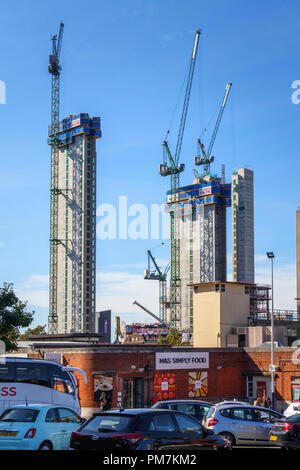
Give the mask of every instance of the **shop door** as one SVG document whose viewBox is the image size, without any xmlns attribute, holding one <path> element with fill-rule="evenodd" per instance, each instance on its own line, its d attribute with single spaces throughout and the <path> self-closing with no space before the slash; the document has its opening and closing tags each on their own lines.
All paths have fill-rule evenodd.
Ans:
<svg viewBox="0 0 300 470">
<path fill-rule="evenodd" d="M 123 379 L 123 408 L 127 409 L 132 408 L 144 408 L 144 378 L 137 378 Z"/>
<path fill-rule="evenodd" d="M 260 397 L 263 400 L 270 397 L 270 381 L 269 377 L 254 377 L 253 380 L 253 386 L 254 398 Z"/>
</svg>

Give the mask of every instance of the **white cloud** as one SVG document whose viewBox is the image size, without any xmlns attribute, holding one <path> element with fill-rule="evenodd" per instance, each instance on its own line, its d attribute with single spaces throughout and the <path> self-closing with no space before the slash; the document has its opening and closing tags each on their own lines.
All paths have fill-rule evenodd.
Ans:
<svg viewBox="0 0 300 470">
<path fill-rule="evenodd" d="M 285 309 L 296 310 L 296 303 L 295 298 L 297 294 L 296 289 L 296 265 L 291 263 L 281 264 L 276 264 L 276 261 L 274 264 L 274 309 Z M 256 263 L 255 278 L 257 283 L 266 284 L 271 285 L 271 269 L 270 262 L 266 261 L 266 257 L 264 257 L 263 263 Z"/>
<path fill-rule="evenodd" d="M 155 314 L 158 314 L 158 281 L 154 281 L 144 280 L 143 274 L 133 274 L 126 271 L 118 272 L 103 272 L 97 273 L 97 310 L 102 310 L 111 309 L 114 314 L 118 314 L 134 316 L 136 320 L 144 321 L 146 314 L 136 306 L 132 304 L 135 299 Z"/>
<path fill-rule="evenodd" d="M 16 285 L 15 286 L 16 295 L 21 299 L 28 302 L 29 305 L 33 308 L 37 308 L 41 307 L 44 308 L 48 308 L 49 304 L 49 275 L 34 274 L 29 276 L 26 280 Z"/>
</svg>

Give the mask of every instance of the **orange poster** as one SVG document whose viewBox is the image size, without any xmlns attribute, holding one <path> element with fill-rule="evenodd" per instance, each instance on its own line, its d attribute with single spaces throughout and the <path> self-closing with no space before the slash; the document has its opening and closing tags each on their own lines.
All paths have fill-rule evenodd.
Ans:
<svg viewBox="0 0 300 470">
<path fill-rule="evenodd" d="M 176 374 L 171 372 L 162 372 L 154 374 L 154 385 L 153 404 L 159 401 L 163 400 L 172 399 L 176 398 Z"/>
</svg>

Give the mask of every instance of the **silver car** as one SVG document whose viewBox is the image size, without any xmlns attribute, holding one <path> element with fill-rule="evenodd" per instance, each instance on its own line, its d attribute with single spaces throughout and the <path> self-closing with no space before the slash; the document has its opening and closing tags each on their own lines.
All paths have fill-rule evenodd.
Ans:
<svg viewBox="0 0 300 470">
<path fill-rule="evenodd" d="M 269 433 L 275 420 L 284 417 L 279 413 L 270 409 L 244 404 L 230 404 L 226 402 L 212 406 L 203 421 L 203 425 L 207 428 L 220 435 L 232 445 L 269 445 Z"/>
</svg>

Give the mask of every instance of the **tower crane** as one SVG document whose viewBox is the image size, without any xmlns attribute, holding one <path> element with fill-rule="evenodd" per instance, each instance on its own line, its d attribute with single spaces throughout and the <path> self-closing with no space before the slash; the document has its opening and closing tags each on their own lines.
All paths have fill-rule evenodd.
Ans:
<svg viewBox="0 0 300 470">
<path fill-rule="evenodd" d="M 166 321 L 166 314 L 167 292 L 167 275 L 170 268 L 170 264 L 163 270 L 158 266 L 157 262 L 150 250 L 147 250 L 148 260 L 148 269 L 145 270 L 144 275 L 144 279 L 149 280 L 159 280 L 159 317 L 161 321 Z M 155 269 L 151 271 L 151 260 Z"/>
<path fill-rule="evenodd" d="M 57 223 L 58 215 L 58 198 L 59 194 L 58 181 L 59 162 L 58 161 L 59 152 L 58 148 L 59 144 L 58 134 L 60 87 L 60 76 L 61 72 L 60 57 L 63 36 L 64 24 L 61 22 L 58 36 L 56 35 L 51 36 L 52 44 L 52 53 L 49 57 L 49 63 L 48 70 L 52 77 L 51 104 L 51 126 L 53 133 L 51 144 L 51 194 L 50 235 L 50 294 L 49 317 L 49 332 L 53 334 L 57 332 L 57 264 L 58 246 L 59 242 L 58 237 Z"/>
<path fill-rule="evenodd" d="M 170 319 L 172 326 L 176 326 L 180 322 L 181 316 L 181 292 L 180 269 L 180 243 L 178 229 L 178 221 L 175 215 L 175 210 L 174 206 L 178 199 L 179 177 L 180 173 L 184 171 L 185 166 L 179 162 L 185 126 L 190 97 L 198 46 L 201 30 L 196 30 L 192 54 L 190 62 L 184 102 L 174 156 L 171 152 L 167 140 L 163 141 L 164 156 L 163 161 L 159 168 L 159 172 L 161 176 L 166 176 L 170 175 L 171 179 L 171 200 L 170 225 L 170 308 L 171 312 Z"/>
<path fill-rule="evenodd" d="M 211 154 L 212 150 L 216 137 L 220 124 L 224 111 L 228 96 L 232 83 L 228 82 L 226 85 L 225 94 L 223 98 L 222 102 L 217 119 L 212 135 L 207 152 L 205 151 L 204 146 L 201 142 L 200 137 L 197 141 L 197 146 L 198 150 L 197 151 L 198 155 L 195 157 L 194 162 L 195 165 L 204 165 L 204 173 L 206 174 L 210 172 L 210 164 L 214 161 L 214 157 Z"/>
</svg>

